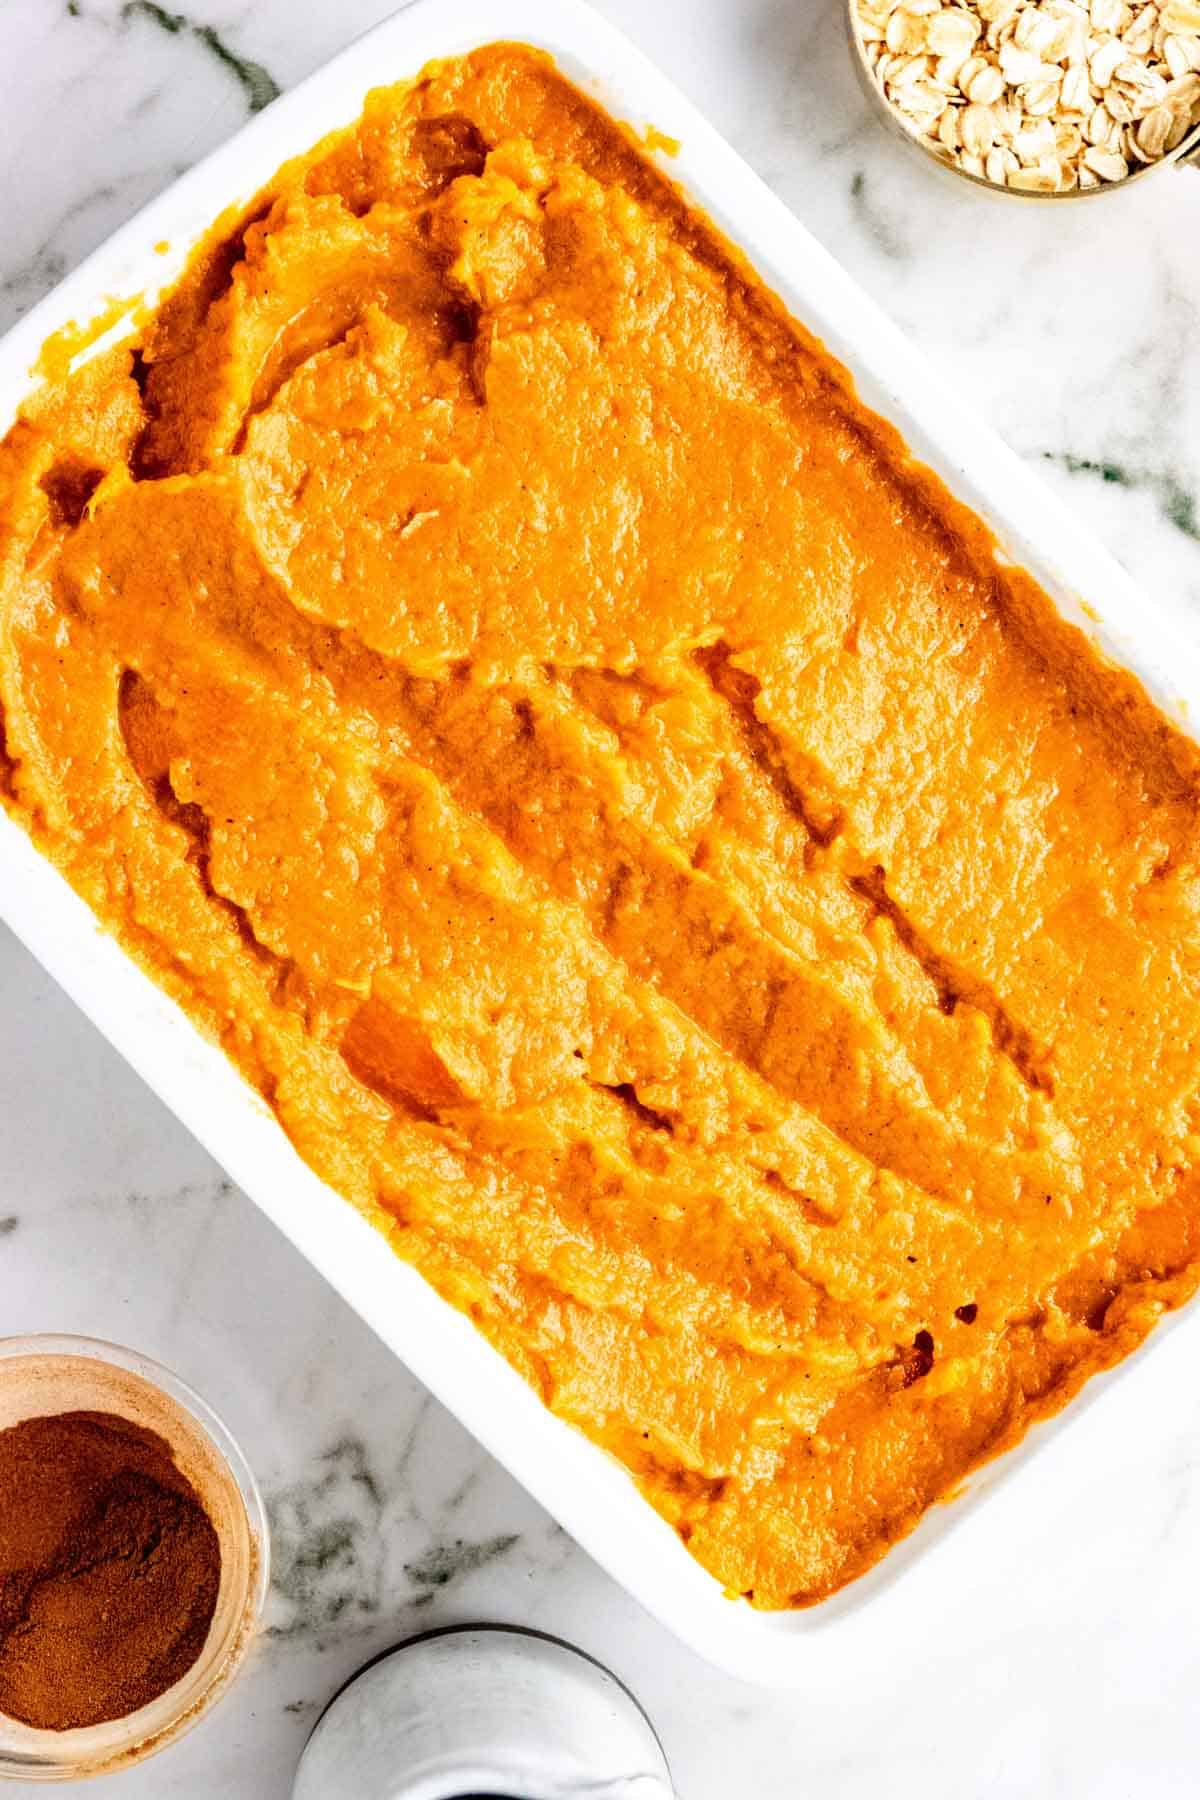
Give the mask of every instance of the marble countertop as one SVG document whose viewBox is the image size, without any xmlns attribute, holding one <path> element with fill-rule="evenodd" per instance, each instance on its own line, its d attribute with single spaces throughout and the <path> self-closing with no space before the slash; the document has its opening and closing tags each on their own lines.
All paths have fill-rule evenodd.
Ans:
<svg viewBox="0 0 1200 1800">
<path fill-rule="evenodd" d="M 242 1439 L 269 1495 L 276 1547 L 268 1630 L 247 1673 L 205 1726 L 159 1759 L 108 1782 L 111 1800 L 286 1800 L 299 1748 L 321 1704 L 359 1663 L 415 1629 L 475 1617 L 525 1622 L 573 1639 L 614 1667 L 638 1692 L 659 1724 L 684 1800 L 850 1800 L 1052 1796 L 1057 1800 L 1170 1800 L 1200 1791 L 1194 1700 L 1200 1678 L 1200 1391 L 1181 1339 L 1156 1350 L 1157 1408 L 1120 1391 L 1076 1428 L 1101 1436 L 1106 1481 L 1089 1493 L 1034 1464 L 1023 1485 L 1031 1567 L 1056 1569 L 1055 1581 L 999 1586 L 980 1569 L 953 1641 L 913 1634 L 837 1700 L 757 1692 L 705 1668 L 648 1619 L 445 1414 L 157 1103 L 10 936 L 0 940 L 0 1331 L 70 1330 L 116 1338 L 157 1355 L 203 1390 Z M 1099 533 L 1153 596 L 1200 626 L 1200 174 L 1171 173 L 1098 205 L 1056 209 L 961 192 L 880 130 L 852 82 L 836 0 L 597 0 L 657 60 L 981 412 Z M 121 221 L 285 86 L 391 9 L 389 0 L 178 0 L 186 14 L 140 0 L 5 0 L 0 10 L 1 329 Z"/>
</svg>

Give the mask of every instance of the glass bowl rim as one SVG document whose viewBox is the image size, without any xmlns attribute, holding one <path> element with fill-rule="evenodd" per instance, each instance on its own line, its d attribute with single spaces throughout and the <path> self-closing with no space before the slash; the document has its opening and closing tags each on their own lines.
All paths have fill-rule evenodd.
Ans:
<svg viewBox="0 0 1200 1800">
<path fill-rule="evenodd" d="M 15 1752 L 0 1745 L 0 1779 L 51 1780 L 78 1779 L 131 1767 L 177 1739 L 201 1720 L 227 1689 L 243 1661 L 262 1616 L 270 1578 L 270 1534 L 266 1506 L 246 1456 L 236 1438 L 212 1406 L 191 1385 L 153 1357 L 110 1340 L 70 1333 L 33 1333 L 0 1338 L 0 1364 L 27 1358 L 78 1359 L 110 1367 L 160 1392 L 185 1415 L 227 1472 L 242 1502 L 249 1560 L 245 1595 L 220 1641 L 206 1645 L 195 1663 L 172 1687 L 132 1714 L 91 1726 L 42 1733 L 0 1716 L 0 1723 L 29 1731 L 29 1749 Z"/>
<path fill-rule="evenodd" d="M 1003 186 L 963 169 L 906 126 L 903 116 L 887 97 L 869 64 L 858 20 L 856 0 L 845 0 L 845 20 L 854 64 L 861 84 L 867 91 L 885 122 L 916 151 L 923 154 L 934 166 L 980 190 L 1024 201 L 1047 202 L 1091 200 L 1126 191 L 1133 183 L 1169 167 L 1194 164 L 1200 172 L 1200 119 L 1175 149 L 1134 170 L 1116 182 L 1102 182 L 1095 188 L 1078 187 L 1046 192 Z"/>
</svg>

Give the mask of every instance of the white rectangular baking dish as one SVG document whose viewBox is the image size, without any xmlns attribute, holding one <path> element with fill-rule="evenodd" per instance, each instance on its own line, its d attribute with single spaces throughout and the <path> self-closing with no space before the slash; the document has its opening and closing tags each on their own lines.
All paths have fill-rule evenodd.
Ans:
<svg viewBox="0 0 1200 1800">
<path fill-rule="evenodd" d="M 303 1164 L 258 1096 L 121 950 L 14 823 L 0 812 L 0 914 L 105 1035 L 246 1191 L 434 1393 L 616 1579 L 695 1650 L 740 1677 L 773 1685 L 841 1688 L 905 1642 L 954 1630 L 965 1584 L 986 1604 L 982 1569 L 997 1584 L 1024 1577 L 1011 1527 L 1022 1512 L 1005 1477 L 1039 1445 L 1061 1438 L 1060 1420 L 1034 1429 L 1023 1446 L 972 1480 L 968 1499 L 932 1509 L 916 1532 L 869 1575 L 809 1613 L 767 1616 L 726 1598 L 610 1459 L 550 1413 L 473 1328 L 385 1248 L 370 1226 Z M 853 372 L 864 399 L 899 426 L 912 450 L 988 520 L 1009 555 L 1029 568 L 1106 653 L 1136 671 L 1159 704 L 1186 727 L 1189 700 L 1200 701 L 1200 651 L 1143 601 L 1123 572 L 989 431 L 976 423 L 876 307 L 659 72 L 626 39 L 577 0 L 420 0 L 375 29 L 269 108 L 114 236 L 0 343 L 0 432 L 11 422 L 45 337 L 66 323 L 96 317 L 115 295 L 140 301 L 175 279 L 191 245 L 228 205 L 251 197 L 283 161 L 357 116 L 368 88 L 414 74 L 426 61 L 506 36 L 545 47 L 572 78 L 636 130 L 652 124 L 682 146 L 666 170 L 748 256 L 763 278 Z M 1165 1385 L 1151 1382 L 1137 1357 L 1094 1381 L 1066 1415 L 1075 1418 L 1120 1380 L 1140 1383 L 1139 1404 L 1170 1411 Z M 1073 1473 L 1089 1480 L 1091 1507 L 1102 1506 L 1103 1443 L 1083 1432 Z M 1064 1460 L 1056 1441 L 1040 1466 L 1060 1479 Z M 1178 1322 L 1194 1333 L 1200 1322 L 1194 1309 Z M 1002 1485 L 981 1510 L 979 1496 Z"/>
</svg>

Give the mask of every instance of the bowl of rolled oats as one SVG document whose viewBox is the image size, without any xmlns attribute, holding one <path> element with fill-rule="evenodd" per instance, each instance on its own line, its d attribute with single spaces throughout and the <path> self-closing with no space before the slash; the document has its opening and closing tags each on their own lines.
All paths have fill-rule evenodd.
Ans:
<svg viewBox="0 0 1200 1800">
<path fill-rule="evenodd" d="M 904 0 L 848 0 L 852 43 L 865 86 L 907 138 L 952 171 L 983 185 L 1026 196 L 1062 198 L 1104 193 L 1167 164 L 1200 160 L 1200 0 Z"/>
</svg>

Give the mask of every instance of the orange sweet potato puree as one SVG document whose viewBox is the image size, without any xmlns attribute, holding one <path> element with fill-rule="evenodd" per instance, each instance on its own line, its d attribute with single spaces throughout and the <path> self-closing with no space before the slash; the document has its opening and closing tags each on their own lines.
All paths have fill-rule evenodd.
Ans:
<svg viewBox="0 0 1200 1800">
<path fill-rule="evenodd" d="M 970 1471 L 1124 1353 L 1195 1286 L 1200 1265 L 1200 891 L 1197 751 L 1075 632 L 853 394 L 847 379 L 618 129 L 534 51 L 498 44 L 371 97 L 361 122 L 284 169 L 244 217 L 221 224 L 135 341 L 39 388 L 0 451 L 2 799 L 121 941 L 226 1049 L 309 1162 L 498 1347 L 558 1413 L 610 1451 L 724 1587 L 768 1609 L 812 1604 L 864 1570 Z"/>
</svg>

